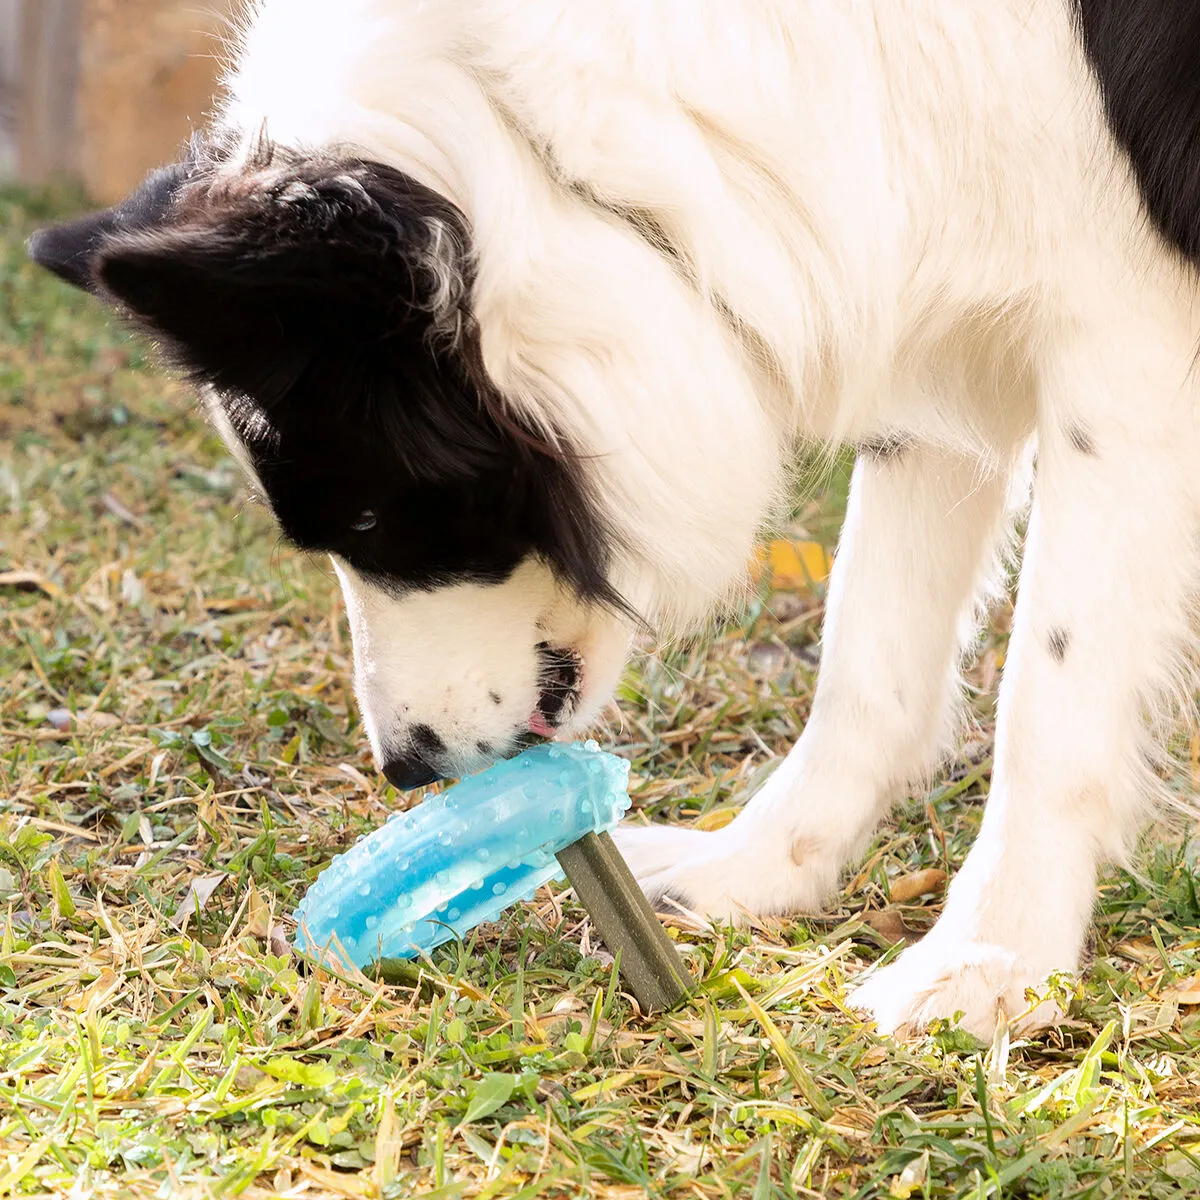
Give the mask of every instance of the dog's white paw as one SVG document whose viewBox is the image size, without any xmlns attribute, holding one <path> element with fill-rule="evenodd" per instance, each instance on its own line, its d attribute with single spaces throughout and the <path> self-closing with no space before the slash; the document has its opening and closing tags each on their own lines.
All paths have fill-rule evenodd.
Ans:
<svg viewBox="0 0 1200 1200">
<path fill-rule="evenodd" d="M 831 855 L 822 855 L 820 845 L 813 839 L 790 839 L 776 831 L 775 837 L 760 837 L 756 828 L 737 821 L 713 833 L 670 826 L 623 824 L 611 835 L 650 900 L 669 906 L 673 903 L 709 919 L 739 923 L 754 917 L 817 910 L 836 885 L 841 860 Z"/>
<path fill-rule="evenodd" d="M 873 1015 L 880 1032 L 906 1037 L 924 1031 L 934 1019 L 954 1020 L 960 1013 L 959 1026 L 986 1041 L 991 1039 L 1000 1020 L 1011 1024 L 1014 1033 L 1027 1034 L 1055 1023 L 1063 1015 L 1054 1000 L 1046 998 L 1046 980 L 1050 972 L 1034 968 L 1013 951 L 1002 946 L 961 937 L 939 937 L 936 927 L 925 940 L 905 951 L 896 962 L 877 971 L 850 995 L 850 1005 Z"/>
</svg>

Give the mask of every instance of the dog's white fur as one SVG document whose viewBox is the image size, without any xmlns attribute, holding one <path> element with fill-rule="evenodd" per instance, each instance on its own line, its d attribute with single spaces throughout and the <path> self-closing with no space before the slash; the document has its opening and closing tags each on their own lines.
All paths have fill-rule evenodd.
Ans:
<svg viewBox="0 0 1200 1200">
<path fill-rule="evenodd" d="M 1147 224 L 1129 168 L 1113 145 L 1064 0 L 611 0 L 601 5 L 562 0 L 259 0 L 231 74 L 222 124 L 301 149 L 346 146 L 404 169 L 460 206 L 473 230 L 478 315 L 487 370 L 515 412 L 570 436 L 626 549 L 615 582 L 651 619 L 673 628 L 697 622 L 738 593 L 756 536 L 786 490 L 798 443 L 891 438 L 899 454 L 861 457 L 830 591 L 822 675 L 810 723 L 796 748 L 735 822 L 718 833 L 630 827 L 620 841 L 645 886 L 717 917 L 816 907 L 895 799 L 934 768 L 953 728 L 960 656 L 971 647 L 1037 444 L 1038 461 L 1016 618 L 1002 685 L 993 786 L 982 829 L 933 932 L 856 993 L 888 1030 L 959 1012 L 979 1032 L 1026 1009 L 1025 989 L 1079 962 L 1100 862 L 1123 857 L 1154 793 L 1150 723 L 1188 683 L 1185 666 L 1200 550 L 1200 391 L 1192 368 L 1200 323 L 1194 279 Z M 361 700 L 377 749 L 402 710 L 441 722 L 473 675 L 511 680 L 514 710 L 476 716 L 507 726 L 537 690 L 528 643 L 538 620 L 589 638 L 587 719 L 618 671 L 627 638 L 613 618 L 577 612 L 530 563 L 509 584 L 394 600 L 341 571 L 353 625 Z M 675 254 L 657 252 L 630 217 L 658 227 Z M 455 636 L 487 624 L 465 658 Z"/>
</svg>

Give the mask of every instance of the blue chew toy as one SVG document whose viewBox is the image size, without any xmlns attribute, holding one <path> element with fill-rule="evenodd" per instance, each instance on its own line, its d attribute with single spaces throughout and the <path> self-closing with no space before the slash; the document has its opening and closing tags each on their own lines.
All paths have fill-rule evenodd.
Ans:
<svg viewBox="0 0 1200 1200">
<path fill-rule="evenodd" d="M 393 813 L 384 825 L 331 863 L 295 911 L 301 948 L 311 951 L 331 945 L 360 968 L 381 958 L 413 957 L 498 915 L 515 901 L 531 899 L 538 886 L 562 874 L 554 854 L 588 832 L 612 829 L 630 805 L 626 790 L 629 762 L 586 745 L 541 745 L 465 780 L 440 795 L 429 795 L 410 811 Z"/>
<path fill-rule="evenodd" d="M 630 807 L 627 788 L 629 762 L 586 745 L 542 744 L 463 781 L 439 795 L 429 795 L 411 811 L 394 813 L 383 826 L 337 857 L 318 878 L 295 911 L 298 948 L 317 957 L 332 955 L 361 968 L 390 959 L 415 957 L 497 915 L 514 902 L 530 899 L 539 886 L 566 873 L 610 949 L 621 952 L 622 970 L 644 1009 L 670 1008 L 685 992 L 689 976 L 607 833 Z"/>
</svg>

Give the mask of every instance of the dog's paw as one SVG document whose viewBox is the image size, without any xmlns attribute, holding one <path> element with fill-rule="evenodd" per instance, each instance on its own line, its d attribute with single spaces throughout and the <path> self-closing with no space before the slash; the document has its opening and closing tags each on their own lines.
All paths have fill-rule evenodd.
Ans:
<svg viewBox="0 0 1200 1200">
<path fill-rule="evenodd" d="M 737 923 L 756 917 L 817 910 L 835 886 L 841 861 L 823 859 L 815 842 L 779 836 L 761 837 L 735 822 L 724 829 L 712 833 L 670 826 L 620 825 L 613 833 L 614 840 L 649 899 L 668 911 L 675 905 L 709 919 Z"/>
<path fill-rule="evenodd" d="M 1025 1035 L 1054 1024 L 1063 1015 L 1055 1002 L 1045 994 L 1048 972 L 1032 968 L 1016 953 L 1004 947 L 963 938 L 939 937 L 936 929 L 924 940 L 903 953 L 896 962 L 876 971 L 850 995 L 850 1005 L 873 1016 L 880 1032 L 906 1037 L 922 1032 L 937 1018 L 952 1021 L 981 1039 L 991 1040 L 1000 1021 L 1008 1023 L 1015 1034 Z"/>
</svg>

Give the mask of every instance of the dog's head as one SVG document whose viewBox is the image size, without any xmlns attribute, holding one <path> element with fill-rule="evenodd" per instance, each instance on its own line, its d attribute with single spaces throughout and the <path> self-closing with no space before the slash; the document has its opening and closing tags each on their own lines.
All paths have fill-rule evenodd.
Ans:
<svg viewBox="0 0 1200 1200">
<path fill-rule="evenodd" d="M 591 482 L 588 451 L 561 429 L 537 426 L 512 409 L 488 377 L 471 300 L 473 266 L 465 220 L 454 206 L 410 177 L 379 163 L 344 157 L 294 156 L 267 149 L 230 170 L 218 154 L 200 147 L 183 163 L 157 173 L 124 205 L 36 235 L 29 248 L 36 262 L 118 307 L 161 344 L 168 356 L 198 384 L 212 419 L 292 544 L 331 556 L 344 593 L 353 637 L 357 694 L 373 748 L 389 779 L 402 788 L 480 767 L 542 735 L 579 730 L 607 699 L 625 657 L 631 626 L 629 610 L 613 581 L 618 532 L 607 526 Z"/>
</svg>

